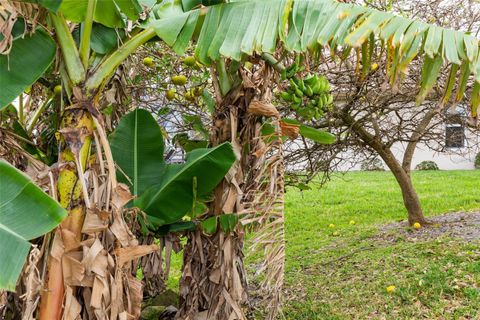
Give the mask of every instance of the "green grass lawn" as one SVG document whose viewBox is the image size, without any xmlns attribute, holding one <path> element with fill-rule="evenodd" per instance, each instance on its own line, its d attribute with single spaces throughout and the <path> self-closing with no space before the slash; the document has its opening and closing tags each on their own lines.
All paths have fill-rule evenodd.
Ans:
<svg viewBox="0 0 480 320">
<path fill-rule="evenodd" d="M 406 219 L 406 211 L 403 206 L 400 190 L 390 172 L 353 172 L 345 175 L 337 175 L 321 189 L 314 186 L 312 190 L 302 192 L 290 188 L 286 195 L 286 228 L 287 254 L 286 277 L 287 302 L 284 310 L 286 319 L 480 319 L 480 247 L 478 242 L 467 243 L 461 240 L 445 238 L 428 240 L 405 239 L 399 236 L 387 241 L 376 236 L 381 225 Z M 425 214 L 429 216 L 454 211 L 470 211 L 480 208 L 480 171 L 425 171 L 413 173 L 414 184 L 421 200 Z M 396 285 L 396 291 L 390 295 L 385 292 L 388 285 Z"/>
<path fill-rule="evenodd" d="M 398 186 L 390 172 L 353 172 L 345 175 L 337 175 L 321 189 L 313 185 L 313 190 L 301 192 L 292 188 L 286 193 L 286 303 L 284 309 L 285 318 L 302 320 L 323 319 L 480 319 L 480 244 L 453 239 L 415 240 L 392 236 L 388 241 L 377 236 L 380 226 L 407 218 Z M 468 211 L 480 209 L 480 170 L 474 171 L 447 171 L 413 172 L 414 183 L 427 216 L 454 211 Z M 178 281 L 180 277 L 181 254 L 174 255 L 168 287 L 178 292 Z M 394 285 L 397 290 L 392 294 L 386 294 L 386 286 Z M 252 268 L 254 257 L 249 257 L 246 262 Z"/>
</svg>

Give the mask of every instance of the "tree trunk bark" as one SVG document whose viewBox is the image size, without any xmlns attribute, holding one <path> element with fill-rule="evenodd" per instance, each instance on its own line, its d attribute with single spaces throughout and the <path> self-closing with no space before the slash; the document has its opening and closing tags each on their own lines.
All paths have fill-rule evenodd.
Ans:
<svg viewBox="0 0 480 320">
<path fill-rule="evenodd" d="M 219 320 L 230 319 L 246 319 L 247 287 L 245 270 L 243 260 L 244 230 L 238 225 L 231 233 L 225 233 L 219 227 L 214 235 L 208 235 L 200 231 L 191 232 L 187 244 L 184 249 L 184 260 L 182 277 L 180 281 L 180 309 L 177 315 L 177 319 L 215 319 Z M 246 88 L 241 85 L 231 91 L 217 103 L 217 108 L 213 118 L 213 129 L 210 139 L 211 145 L 215 146 L 227 141 L 231 143 L 237 157 L 237 161 L 225 178 L 215 189 L 213 201 L 209 204 L 209 210 L 205 218 L 231 213 L 236 214 L 243 212 L 242 198 L 245 191 L 245 181 L 248 174 L 250 152 L 257 133 L 256 128 L 257 119 L 247 113 L 248 106 L 255 96 L 255 87 Z"/>
<path fill-rule="evenodd" d="M 213 119 L 213 128 L 210 137 L 211 145 L 215 146 L 226 141 L 230 141 L 237 157 L 237 161 L 225 178 L 217 187 L 205 218 L 227 214 L 237 214 L 244 224 L 250 225 L 245 219 L 258 222 L 251 228 L 260 227 L 269 235 L 262 240 L 271 242 L 259 244 L 264 248 L 268 265 L 263 267 L 265 275 L 264 289 L 269 290 L 264 296 L 269 307 L 267 319 L 275 318 L 281 305 L 281 297 L 283 281 L 284 252 L 283 213 L 283 153 L 278 111 L 269 103 L 271 96 L 272 68 L 260 62 L 252 72 L 239 69 L 242 84 L 232 90 L 224 97 L 217 96 L 217 106 Z M 225 233 L 219 227 L 214 235 L 208 235 L 198 230 L 190 234 L 188 242 L 184 250 L 184 261 L 182 278 L 180 282 L 180 309 L 177 315 L 177 319 L 241 320 L 246 319 L 248 304 L 247 279 L 243 260 L 244 232 L 239 222 L 233 232 Z M 277 127 L 276 140 L 267 147 L 262 136 L 263 117 L 273 117 L 272 123 Z M 214 84 L 217 94 L 219 86 L 214 78 Z M 257 201 L 260 196 L 262 201 Z"/>
<path fill-rule="evenodd" d="M 379 138 L 371 134 L 363 127 L 361 123 L 355 121 L 352 116 L 345 112 L 341 114 L 341 116 L 343 121 L 351 126 L 354 131 L 364 142 L 375 150 L 379 156 L 383 159 L 394 175 L 401 189 L 405 207 L 408 213 L 408 219 L 410 226 L 417 222 L 425 226 L 428 223 L 423 214 L 418 196 L 413 186 L 410 175 L 410 170 L 405 170 L 395 157 L 389 148 L 383 144 Z M 410 154 L 413 154 L 413 148 Z"/>
<path fill-rule="evenodd" d="M 410 225 L 412 225 L 417 222 L 423 225 L 429 224 L 428 223 L 423 214 L 423 210 L 422 210 L 418 196 L 413 186 L 409 173 L 405 171 L 403 167 L 397 161 L 392 154 L 385 153 L 387 154 L 380 155 L 394 175 L 401 189 L 403 199 L 405 207 L 408 213 L 408 221 Z"/>
</svg>

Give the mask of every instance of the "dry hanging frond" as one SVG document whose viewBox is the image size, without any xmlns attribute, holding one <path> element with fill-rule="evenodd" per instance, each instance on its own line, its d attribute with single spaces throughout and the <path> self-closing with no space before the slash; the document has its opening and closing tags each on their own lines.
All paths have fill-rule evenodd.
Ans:
<svg viewBox="0 0 480 320">
<path fill-rule="evenodd" d="M 257 158 L 252 167 L 253 176 L 248 180 L 252 182 L 249 186 L 245 195 L 243 204 L 245 208 L 243 213 L 241 222 L 255 231 L 255 236 L 251 241 L 251 252 L 263 251 L 264 261 L 256 275 L 263 274 L 264 278 L 261 282 L 260 294 L 263 298 L 268 314 L 265 319 L 274 320 L 281 311 L 284 276 L 285 254 L 284 221 L 284 179 L 283 146 L 281 138 L 283 134 L 281 124 L 278 120 L 274 123 L 277 138 L 266 145 L 258 144 L 261 148 L 266 149 L 261 158 Z"/>
<path fill-rule="evenodd" d="M 257 100 L 253 100 L 249 105 L 248 109 L 248 113 L 254 115 L 259 116 L 274 117 L 278 118 L 280 116 L 278 111 L 275 106 L 270 103 L 262 102 Z"/>
<path fill-rule="evenodd" d="M 2 35 L 0 42 L 0 54 L 8 55 L 11 49 L 13 40 L 12 31 L 14 25 L 21 16 L 32 25 L 32 31 L 45 10 L 35 4 L 18 1 L 4 0 L 0 0 L 0 35 Z"/>
<path fill-rule="evenodd" d="M 287 136 L 291 139 L 294 140 L 299 136 L 300 130 L 300 126 L 295 124 L 289 124 L 285 122 L 281 121 L 280 122 L 281 132 L 283 136 Z"/>
</svg>

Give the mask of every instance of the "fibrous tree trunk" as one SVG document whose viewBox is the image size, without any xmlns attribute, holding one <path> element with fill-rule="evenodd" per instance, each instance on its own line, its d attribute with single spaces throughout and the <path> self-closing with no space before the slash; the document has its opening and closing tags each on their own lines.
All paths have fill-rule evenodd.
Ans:
<svg viewBox="0 0 480 320">
<path fill-rule="evenodd" d="M 213 117 L 213 126 L 210 142 L 214 146 L 227 141 L 231 142 L 237 157 L 237 161 L 225 178 L 215 189 L 213 200 L 210 204 L 207 216 L 216 216 L 233 213 L 239 215 L 240 219 L 250 210 L 255 197 L 253 189 L 257 186 L 267 187 L 267 184 L 253 180 L 261 177 L 265 169 L 263 165 L 268 157 L 263 154 L 267 151 L 264 147 L 261 132 L 262 114 L 250 112 L 252 104 L 265 111 L 265 116 L 272 116 L 271 112 L 275 113 L 276 109 L 268 103 L 268 94 L 261 87 L 268 87 L 271 75 L 268 67 L 262 65 L 255 74 L 241 70 L 242 85 L 231 90 L 229 94 L 218 100 L 216 111 Z M 219 228 L 213 235 L 208 235 L 199 230 L 191 233 L 187 244 L 184 249 L 183 273 L 180 283 L 180 309 L 176 319 L 246 319 L 246 309 L 248 302 L 247 282 L 243 259 L 244 231 L 238 224 L 233 232 L 226 233 Z M 283 169 L 274 165 L 271 168 L 281 175 L 283 175 Z M 281 186 L 279 194 L 283 195 L 283 180 L 279 181 Z M 281 277 L 279 281 L 283 280 L 283 268 L 280 268 Z M 259 222 L 251 214 L 252 222 Z M 282 214 L 283 219 L 283 202 L 281 202 Z"/>
<path fill-rule="evenodd" d="M 132 199 L 127 186 L 117 183 L 115 176 L 115 169 L 105 131 L 103 120 L 97 110 L 92 99 L 85 96 L 78 88 L 74 88 L 74 105 L 67 107 L 62 117 L 62 127 L 58 134 L 60 149 L 57 171 L 57 193 L 60 204 L 69 210 L 69 215 L 53 233 L 42 297 L 39 320 L 80 319 L 121 319 L 136 318 L 140 316 L 142 296 L 142 283 L 134 277 L 138 258 L 158 250 L 158 245 L 148 245 L 140 246 L 124 220 L 130 212 L 124 209 L 124 205 Z"/>
<path fill-rule="evenodd" d="M 184 249 L 184 258 L 183 273 L 180 282 L 180 292 L 181 304 L 177 318 L 194 320 L 202 316 L 206 319 L 245 319 L 244 305 L 247 301 L 246 280 L 243 263 L 243 231 L 237 226 L 232 232 L 226 233 L 219 228 L 214 235 L 208 235 L 199 230 L 189 234 L 189 239 Z M 252 119 L 248 117 L 247 108 L 254 95 L 254 91 L 241 87 L 236 89 L 222 100 L 222 104 L 218 106 L 213 121 L 213 130 L 210 143 L 214 146 L 227 141 L 231 142 L 236 153 L 238 160 L 227 176 L 217 187 L 214 192 L 214 199 L 210 205 L 207 216 L 216 216 L 226 213 L 238 213 L 242 211 L 241 199 L 244 176 L 245 151 L 242 146 L 247 146 L 249 141 L 248 130 L 251 126 Z"/>
</svg>

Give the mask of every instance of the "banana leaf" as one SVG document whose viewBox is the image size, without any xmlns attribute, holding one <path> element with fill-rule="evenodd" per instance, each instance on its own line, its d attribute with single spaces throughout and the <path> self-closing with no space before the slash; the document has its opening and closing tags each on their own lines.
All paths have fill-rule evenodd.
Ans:
<svg viewBox="0 0 480 320">
<path fill-rule="evenodd" d="M 38 29 L 34 34 L 14 39 L 11 52 L 7 55 L 0 55 L 0 109 L 6 106 L 22 93 L 28 87 L 34 83 L 46 70 L 52 62 L 56 51 L 56 46 L 54 40 L 42 29 Z"/>
<path fill-rule="evenodd" d="M 132 204 L 143 210 L 149 217 L 149 221 L 157 227 L 176 222 L 192 211 L 195 201 L 208 195 L 224 177 L 236 159 L 232 147 L 228 142 L 213 148 L 199 148 L 187 153 L 186 162 L 182 164 L 171 164 L 165 163 L 163 155 L 163 137 L 159 126 L 151 114 L 147 110 L 136 109 L 122 118 L 117 128 L 110 137 L 113 157 L 123 176 L 122 181 L 129 184 L 134 195 L 139 196 Z"/>
<path fill-rule="evenodd" d="M 54 228 L 66 217 L 67 213 L 58 203 L 47 195 L 28 178 L 22 173 L 5 161 L 0 160 L 0 274 L 0 289 L 5 289 L 11 291 L 15 291 L 16 283 L 22 269 L 31 246 L 29 241 L 41 236 L 50 231 Z"/>
</svg>

